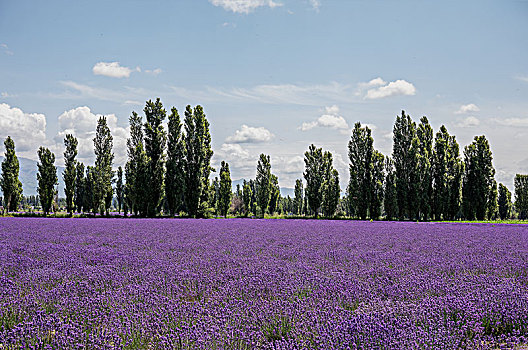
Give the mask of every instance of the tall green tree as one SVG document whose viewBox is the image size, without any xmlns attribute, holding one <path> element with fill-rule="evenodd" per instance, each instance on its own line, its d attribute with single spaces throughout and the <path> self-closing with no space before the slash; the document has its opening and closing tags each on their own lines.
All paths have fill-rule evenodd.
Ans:
<svg viewBox="0 0 528 350">
<path fill-rule="evenodd" d="M 184 124 L 185 128 L 185 173 L 185 202 L 189 215 L 194 216 L 203 216 L 208 206 L 209 175 L 212 170 L 210 163 L 213 152 L 211 148 L 211 137 L 209 131 L 209 125 L 202 107 L 198 105 L 193 110 L 189 104 L 186 108 Z"/>
<path fill-rule="evenodd" d="M 118 205 L 118 211 L 120 214 L 122 206 L 124 202 L 124 195 L 123 174 L 123 170 L 121 166 L 119 166 L 117 172 L 116 193 L 116 197 Z"/>
<path fill-rule="evenodd" d="M 339 176 L 338 171 L 334 168 L 330 166 L 330 170 L 326 174 L 325 179 L 323 183 L 323 188 L 322 209 L 324 216 L 329 217 L 333 217 L 335 214 L 339 203 L 340 197 L 340 191 Z"/>
<path fill-rule="evenodd" d="M 77 211 L 80 212 L 84 211 L 83 206 L 85 182 L 85 165 L 81 162 L 77 162 L 76 168 L 75 191 L 74 203 Z"/>
<path fill-rule="evenodd" d="M 270 191 L 271 187 L 271 166 L 270 155 L 260 154 L 259 159 L 257 165 L 257 172 L 255 181 L 256 193 L 256 200 L 257 204 L 260 209 L 260 214 L 262 218 L 264 215 L 268 210 L 268 206 L 270 201 L 271 195 Z"/>
<path fill-rule="evenodd" d="M 0 178 L 0 184 L 3 194 L 3 206 L 9 211 L 15 211 L 22 198 L 22 184 L 19 178 L 19 162 L 15 152 L 15 143 L 9 135 L 4 141 L 4 145 L 6 150 L 4 159 L 2 163 L 2 172 Z"/>
<path fill-rule="evenodd" d="M 184 136 L 182 132 L 182 124 L 177 109 L 173 107 L 169 116 L 168 127 L 167 160 L 166 168 L 167 167 L 165 186 L 165 190 L 170 214 L 172 216 L 183 209 L 185 189 L 185 145 Z"/>
<path fill-rule="evenodd" d="M 498 195 L 498 199 L 499 215 L 501 220 L 505 220 L 510 218 L 511 216 L 512 208 L 511 193 L 507 187 L 503 184 L 501 183 L 499 184 Z"/>
<path fill-rule="evenodd" d="M 516 174 L 514 181 L 515 195 L 515 207 L 519 214 L 520 219 L 524 220 L 528 218 L 528 175 Z"/>
<path fill-rule="evenodd" d="M 469 220 L 477 219 L 478 220 L 484 220 L 488 214 L 487 212 L 490 206 L 488 202 L 491 196 L 490 193 L 493 189 L 495 170 L 492 164 L 492 155 L 488 141 L 484 135 L 480 136 L 475 136 L 474 141 L 464 149 L 465 174 L 463 182 L 462 197 L 463 195 L 463 209 L 464 217 Z"/>
<path fill-rule="evenodd" d="M 106 199 L 108 195 L 112 196 L 113 189 L 112 186 L 112 181 L 114 174 L 112 170 L 114 155 L 112 151 L 113 145 L 113 138 L 107 124 L 107 120 L 105 116 L 101 116 L 98 120 L 96 131 L 96 135 L 93 140 L 94 144 L 95 160 L 95 182 L 93 190 L 94 209 L 102 214 L 109 209 L 107 205 Z"/>
<path fill-rule="evenodd" d="M 324 179 L 324 161 L 322 148 L 316 148 L 315 145 L 311 144 L 304 157 L 305 167 L 304 177 L 306 182 L 305 196 L 307 199 L 308 204 L 315 216 L 317 218 L 321 204 L 323 192 L 322 187 Z"/>
<path fill-rule="evenodd" d="M 49 213 L 56 193 L 55 187 L 58 183 L 57 172 L 56 168 L 54 164 L 55 160 L 55 156 L 48 148 L 40 147 L 38 153 L 39 161 L 37 165 L 38 169 L 37 177 L 38 185 L 38 192 L 43 211 L 46 216 Z"/>
<path fill-rule="evenodd" d="M 384 182 L 385 178 L 384 165 L 385 167 L 384 160 L 385 159 L 384 155 L 376 150 L 374 150 L 372 154 L 372 159 L 370 164 L 371 168 L 371 181 L 369 185 L 370 190 L 369 215 L 371 219 L 377 220 L 381 216 L 382 206 L 384 195 Z"/>
<path fill-rule="evenodd" d="M 95 215 L 98 209 L 96 205 L 94 200 L 95 190 L 97 179 L 96 168 L 92 166 L 86 166 L 86 173 L 84 182 L 83 199 L 83 210 L 86 212 L 91 212 Z"/>
<path fill-rule="evenodd" d="M 386 174 L 384 186 L 384 205 L 385 215 L 387 220 L 392 220 L 399 215 L 397 199 L 396 178 L 393 160 L 389 157 L 387 157 L 385 163 L 385 170 Z"/>
<path fill-rule="evenodd" d="M 273 174 L 271 174 L 270 185 L 270 199 L 268 209 L 271 215 L 272 214 L 276 212 L 279 212 L 280 202 L 280 189 L 277 176 Z"/>
<path fill-rule="evenodd" d="M 348 144 L 349 168 L 350 177 L 347 191 L 348 195 L 349 205 L 352 213 L 363 219 L 367 218 L 370 205 L 373 193 L 372 178 L 373 167 L 372 163 L 374 151 L 373 144 L 373 139 L 371 135 L 371 130 L 366 126 L 362 127 L 361 123 L 357 122 L 354 126 L 351 137 Z"/>
<path fill-rule="evenodd" d="M 222 161 L 220 171 L 219 196 L 218 200 L 219 204 L 218 206 L 220 215 L 226 217 L 228 212 L 231 205 L 232 195 L 232 184 L 229 167 L 228 163 Z"/>
<path fill-rule="evenodd" d="M 150 217 L 154 216 L 159 213 L 161 201 L 163 194 L 163 186 L 165 171 L 165 156 L 164 151 L 167 137 L 162 123 L 166 116 L 166 111 L 158 97 L 155 102 L 151 100 L 147 101 L 144 110 L 146 121 L 144 125 L 144 135 L 145 153 L 147 157 L 146 196 L 144 199 L 146 203 L 146 215 Z"/>
<path fill-rule="evenodd" d="M 456 218 L 460 209 L 461 203 L 461 195 L 462 181 L 464 170 L 464 164 L 460 157 L 459 146 L 454 135 L 450 135 L 443 124 L 435 137 L 433 153 L 432 171 L 433 183 L 433 194 L 432 199 L 433 205 L 432 212 L 436 220 L 452 220 Z"/>
<path fill-rule="evenodd" d="M 488 197 L 486 213 L 488 220 L 492 220 L 497 218 L 499 214 L 498 209 L 499 211 L 498 200 L 498 190 L 497 183 L 495 179 L 493 179 L 490 188 L 489 197 Z"/>
<path fill-rule="evenodd" d="M 432 207 L 431 203 L 433 195 L 433 178 L 432 174 L 433 152 L 433 130 L 426 116 L 423 116 L 420 120 L 417 129 L 418 146 L 417 153 L 417 163 L 418 167 L 417 171 L 418 179 L 418 188 L 419 214 L 422 219 L 427 221 L 432 217 Z"/>
<path fill-rule="evenodd" d="M 75 158 L 78 152 L 77 150 L 78 142 L 76 138 L 71 134 L 67 134 L 64 140 L 64 143 L 66 148 L 64 154 L 65 165 L 65 169 L 63 173 L 63 177 L 65 185 L 66 206 L 67 210 L 71 215 L 75 209 L 74 200 L 76 184 L 75 182 L 76 178 L 76 162 Z"/>
<path fill-rule="evenodd" d="M 399 217 L 402 221 L 406 217 L 411 218 L 415 217 L 419 206 L 418 202 L 417 185 L 418 181 L 417 176 L 417 162 L 418 164 L 417 153 L 416 125 L 412 120 L 403 110 L 401 116 L 397 116 L 393 129 L 393 150 L 392 157 L 394 162 L 396 178 L 397 200 L 398 203 Z"/>
<path fill-rule="evenodd" d="M 126 179 L 125 188 L 125 196 L 128 208 L 132 213 L 137 214 L 146 215 L 146 207 L 144 199 L 146 195 L 147 157 L 144 148 L 144 140 L 142 118 L 137 113 L 133 111 L 129 119 L 130 127 L 130 137 L 127 141 L 127 150 L 128 160 L 125 166 L 125 175 Z"/>
<path fill-rule="evenodd" d="M 243 182 L 242 194 L 242 198 L 244 203 L 245 213 L 246 217 L 252 210 L 252 199 L 253 195 L 252 190 L 250 183 L 245 180 Z"/>
<path fill-rule="evenodd" d="M 293 202 L 293 210 L 294 214 L 299 215 L 303 214 L 302 213 L 303 197 L 303 184 L 302 179 L 297 179 L 295 185 L 294 193 L 295 195 Z"/>
</svg>

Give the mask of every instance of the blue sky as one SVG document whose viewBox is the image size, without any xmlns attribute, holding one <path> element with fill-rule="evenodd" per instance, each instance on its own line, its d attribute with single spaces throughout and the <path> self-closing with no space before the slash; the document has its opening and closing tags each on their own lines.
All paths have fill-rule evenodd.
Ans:
<svg viewBox="0 0 528 350">
<path fill-rule="evenodd" d="M 182 112 L 187 104 L 203 106 L 211 123 L 215 164 L 227 159 L 234 179 L 254 177 L 258 153 L 271 154 L 273 172 L 278 175 L 281 186 L 290 187 L 303 171 L 303 154 L 311 143 L 332 151 L 344 188 L 348 179 L 347 144 L 354 122 L 372 125 L 376 147 L 385 154 L 391 153 L 391 132 L 395 116 L 405 110 L 416 120 L 426 114 L 436 132 L 442 123 L 456 136 L 462 148 L 476 135 L 485 134 L 491 143 L 498 180 L 512 187 L 514 173 L 528 171 L 528 1 L 435 1 L 225 0 L 167 1 L 3 1 L 0 5 L 0 137 L 13 136 L 20 156 L 35 159 L 38 145 L 46 145 L 55 151 L 60 161 L 64 134 L 72 131 L 80 140 L 80 159 L 88 163 L 94 160 L 91 142 L 98 114 L 108 115 L 115 141 L 116 166 L 125 163 L 128 118 L 133 110 L 141 112 L 147 99 L 160 97 L 167 109 L 174 105 Z"/>
</svg>

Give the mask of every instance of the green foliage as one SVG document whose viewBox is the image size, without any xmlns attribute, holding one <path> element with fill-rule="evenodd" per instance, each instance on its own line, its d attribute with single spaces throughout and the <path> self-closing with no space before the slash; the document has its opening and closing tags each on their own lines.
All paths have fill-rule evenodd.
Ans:
<svg viewBox="0 0 528 350">
<path fill-rule="evenodd" d="M 106 117 L 102 116 L 98 119 L 95 138 L 93 139 L 95 156 L 96 156 L 95 163 L 94 183 L 93 192 L 93 210 L 98 211 L 102 214 L 109 209 L 107 197 L 112 195 L 113 190 L 112 185 L 113 174 L 112 167 L 114 156 L 112 152 L 113 144 L 113 138 L 107 124 Z"/>
<path fill-rule="evenodd" d="M 83 211 L 84 200 L 85 178 L 85 167 L 82 162 L 78 162 L 76 166 L 75 192 L 74 201 L 75 206 L 78 212 Z"/>
<path fill-rule="evenodd" d="M 245 212 L 246 217 L 252 210 L 252 203 L 253 193 L 251 188 L 250 183 L 245 180 L 243 182 L 242 195 L 242 199 L 244 204 Z"/>
<path fill-rule="evenodd" d="M 420 120 L 417 130 L 418 147 L 417 156 L 418 170 L 417 168 L 418 182 L 418 197 L 420 217 L 424 220 L 429 220 L 432 215 L 432 209 L 431 202 L 433 194 L 432 164 L 433 162 L 433 130 L 428 121 L 427 117 L 423 116 Z"/>
<path fill-rule="evenodd" d="M 9 135 L 4 141 L 4 145 L 6 150 L 4 159 L 2 163 L 2 172 L 0 178 L 0 184 L 3 194 L 3 205 L 9 211 L 16 211 L 19 204 L 22 198 L 22 184 L 19 178 L 19 162 L 15 152 L 15 144 Z"/>
<path fill-rule="evenodd" d="M 273 174 L 271 174 L 270 183 L 270 199 L 269 203 L 268 210 L 270 214 L 273 214 L 280 211 L 280 189 L 277 176 Z"/>
<path fill-rule="evenodd" d="M 177 109 L 173 107 L 169 116 L 168 127 L 167 160 L 167 169 L 165 183 L 165 190 L 169 211 L 171 216 L 183 209 L 185 188 L 185 169 L 184 165 L 185 159 L 185 146 L 184 137 L 181 129 L 182 125 Z"/>
<path fill-rule="evenodd" d="M 514 181 L 515 195 L 515 207 L 519 213 L 519 218 L 523 220 L 528 219 L 528 175 L 516 174 Z"/>
<path fill-rule="evenodd" d="M 399 213 L 397 200 L 396 179 L 394 165 L 392 158 L 386 156 L 385 167 L 386 175 L 385 179 L 384 198 L 384 207 L 386 218 L 387 220 L 391 220 L 397 217 Z"/>
<path fill-rule="evenodd" d="M 210 165 L 210 161 L 213 154 L 211 147 L 211 137 L 209 131 L 209 124 L 201 106 L 196 106 L 193 110 L 189 104 L 185 112 L 185 118 L 184 122 L 185 128 L 185 148 L 186 152 L 185 167 L 185 202 L 189 215 L 194 217 L 198 216 L 202 216 L 207 209 L 209 193 L 209 175 L 212 169 Z"/>
<path fill-rule="evenodd" d="M 315 145 L 311 144 L 308 150 L 305 154 L 304 163 L 305 161 L 305 169 L 304 176 L 306 183 L 305 197 L 307 198 L 308 205 L 317 218 L 321 204 L 323 192 L 322 187 L 324 179 L 324 168 L 325 166 L 323 156 L 322 148 L 316 148 Z"/>
<path fill-rule="evenodd" d="M 146 190 L 145 186 L 147 173 L 147 157 L 144 149 L 143 138 L 142 118 L 135 112 L 133 112 L 129 119 L 130 127 L 130 137 L 127 141 L 127 146 L 128 160 L 125 166 L 125 175 L 126 179 L 125 188 L 125 202 L 129 210 L 136 215 L 140 213 L 146 215 L 146 207 L 143 199 L 146 197 Z"/>
<path fill-rule="evenodd" d="M 55 187 L 58 183 L 56 168 L 54 164 L 55 160 L 55 156 L 48 148 L 40 147 L 38 153 L 39 161 L 37 165 L 38 169 L 37 177 L 38 185 L 38 193 L 44 214 L 47 215 L 52 207 L 52 203 L 56 193 Z"/>
<path fill-rule="evenodd" d="M 146 208 L 145 212 L 146 216 L 152 217 L 159 213 L 160 206 L 163 193 L 163 184 L 165 168 L 164 167 L 165 158 L 164 151 L 167 138 L 162 123 L 166 116 L 166 111 L 158 97 L 154 103 L 152 100 L 147 101 L 144 110 L 146 121 L 144 125 L 144 136 L 145 153 L 147 162 L 146 173 L 146 181 L 143 186 L 146 186 L 146 195 L 143 199 Z"/>
<path fill-rule="evenodd" d="M 498 206 L 499 216 L 501 220 L 505 220 L 510 218 L 512 213 L 512 208 L 511 193 L 507 187 L 503 184 L 501 183 L 499 184 L 498 195 Z"/>
<path fill-rule="evenodd" d="M 303 200 L 303 186 L 302 179 L 297 179 L 295 185 L 294 193 L 295 195 L 293 202 L 293 213 L 297 215 L 301 215 L 302 214 Z"/>
<path fill-rule="evenodd" d="M 399 217 L 402 221 L 405 217 L 412 218 L 416 218 L 419 205 L 417 191 L 419 187 L 417 186 L 418 180 L 417 174 L 418 152 L 417 148 L 419 144 L 416 137 L 416 124 L 412 121 L 411 117 L 402 110 L 402 115 L 397 117 L 393 129 L 393 152 L 392 156 L 395 167 L 397 196 L 397 200 L 399 213 Z"/>
<path fill-rule="evenodd" d="M 384 182 L 384 155 L 376 150 L 374 150 L 372 154 L 372 158 L 370 166 L 371 170 L 370 194 L 369 213 L 370 218 L 377 220 L 381 215 L 381 206 L 384 196 L 383 190 Z"/>
<path fill-rule="evenodd" d="M 76 179 L 76 165 L 77 163 L 75 159 L 78 153 L 77 149 L 78 143 L 77 139 L 71 134 L 67 134 L 64 140 L 64 142 L 66 149 L 64 153 L 65 169 L 63 173 L 63 177 L 65 185 L 66 206 L 69 213 L 73 214 L 74 208 L 75 210 L 74 200 L 76 185 L 75 181 Z"/>
<path fill-rule="evenodd" d="M 97 209 L 94 204 L 94 189 L 96 185 L 96 179 L 95 168 L 92 166 L 86 166 L 86 175 L 84 180 L 83 201 L 83 212 L 91 212 L 96 213 Z"/>
<path fill-rule="evenodd" d="M 220 215 L 226 217 L 231 204 L 232 194 L 231 188 L 232 184 L 231 180 L 229 167 L 228 163 L 221 161 L 220 177 L 219 188 L 218 202 L 218 206 Z"/>
<path fill-rule="evenodd" d="M 477 219 L 478 220 L 484 220 L 488 214 L 494 214 L 489 210 L 495 205 L 488 203 L 493 199 L 493 195 L 489 192 L 493 191 L 495 170 L 492 164 L 492 154 L 486 136 L 475 136 L 474 141 L 464 149 L 465 174 L 463 184 L 462 194 L 463 198 L 463 209 L 464 217 L 469 220 Z"/>
<path fill-rule="evenodd" d="M 119 166 L 117 172 L 116 193 L 116 197 L 118 205 L 118 212 L 121 212 L 121 210 L 124 200 L 124 195 L 123 174 L 123 170 L 121 166 Z"/>
<path fill-rule="evenodd" d="M 260 154 L 259 159 L 257 165 L 257 172 L 255 181 L 256 193 L 256 200 L 257 204 L 260 209 L 259 213 L 262 218 L 268 210 L 269 203 L 271 198 L 271 170 L 270 155 Z"/>
</svg>

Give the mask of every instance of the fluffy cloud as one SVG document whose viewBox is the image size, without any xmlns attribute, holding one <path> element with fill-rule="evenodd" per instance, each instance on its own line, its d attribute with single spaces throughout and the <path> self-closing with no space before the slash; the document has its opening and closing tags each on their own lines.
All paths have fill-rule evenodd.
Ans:
<svg viewBox="0 0 528 350">
<path fill-rule="evenodd" d="M 268 7 L 272 8 L 277 7 L 283 5 L 272 0 L 209 0 L 211 4 L 215 6 L 219 6 L 223 8 L 227 11 L 231 11 L 235 13 L 242 13 L 247 14 L 259 7 Z"/>
<path fill-rule="evenodd" d="M 121 66 L 119 62 L 97 62 L 92 69 L 92 70 L 95 75 L 101 75 L 109 77 L 118 78 L 124 78 L 124 77 L 128 78 L 133 71 L 140 71 L 140 68 L 132 69 L 127 67 Z"/>
<path fill-rule="evenodd" d="M 243 149 L 241 145 L 237 144 L 233 144 L 225 143 L 221 145 L 221 152 L 228 155 L 238 158 L 247 158 L 249 157 L 249 153 L 247 150 Z"/>
<path fill-rule="evenodd" d="M 416 89 L 413 84 L 408 82 L 404 80 L 397 80 L 393 82 L 386 84 L 381 78 L 377 78 L 368 83 L 382 85 L 376 88 L 369 89 L 365 97 L 367 99 L 376 99 L 388 97 L 392 96 L 407 95 L 415 95 Z"/>
<path fill-rule="evenodd" d="M 315 11 L 318 12 L 319 12 L 319 7 L 320 9 L 321 4 L 319 0 L 310 0 L 310 4 Z"/>
<path fill-rule="evenodd" d="M 270 131 L 263 127 L 250 127 L 246 125 L 242 125 L 240 130 L 236 130 L 234 135 L 227 137 L 226 142 L 229 143 L 257 143 L 269 141 L 274 136 Z"/>
<path fill-rule="evenodd" d="M 46 118 L 44 114 L 34 113 L 24 113 L 21 109 L 13 107 L 5 103 L 0 103 L 0 139 L 2 140 L 9 136 L 15 141 L 16 150 L 24 157 L 35 159 L 37 151 L 40 146 L 50 146 L 46 136 Z"/>
<path fill-rule="evenodd" d="M 473 116 L 468 116 L 468 117 L 462 120 L 458 123 L 455 125 L 458 127 L 472 127 L 480 125 L 480 120 L 477 118 Z"/>
<path fill-rule="evenodd" d="M 99 114 L 93 114 L 89 107 L 84 106 L 66 111 L 59 116 L 59 132 L 55 138 L 55 140 L 58 144 L 62 142 L 66 134 L 73 134 L 79 141 L 78 149 L 79 151 L 78 155 L 80 160 L 88 162 L 93 162 L 94 157 L 93 144 L 98 119 L 103 115 Z M 128 128 L 124 128 L 117 125 L 117 118 L 113 113 L 106 116 L 109 128 L 113 137 L 113 148 L 115 156 L 114 162 L 116 166 L 124 164 L 126 160 L 126 140 L 129 134 Z"/>
<path fill-rule="evenodd" d="M 347 133 L 351 129 L 346 121 L 342 116 L 338 115 L 339 111 L 338 106 L 334 106 L 329 107 L 325 107 L 325 114 L 321 115 L 317 120 L 310 122 L 305 122 L 298 128 L 302 131 L 306 131 L 312 129 L 316 127 L 323 127 L 335 129 L 339 130 L 342 132 Z"/>
<path fill-rule="evenodd" d="M 455 110 L 455 114 L 464 114 L 470 112 L 476 112 L 480 111 L 479 107 L 474 104 L 470 103 L 472 104 L 462 105 L 456 112 Z"/>
<path fill-rule="evenodd" d="M 158 74 L 162 73 L 162 69 L 158 68 L 151 70 L 145 70 L 146 73 L 154 75 L 160 75 Z"/>
</svg>

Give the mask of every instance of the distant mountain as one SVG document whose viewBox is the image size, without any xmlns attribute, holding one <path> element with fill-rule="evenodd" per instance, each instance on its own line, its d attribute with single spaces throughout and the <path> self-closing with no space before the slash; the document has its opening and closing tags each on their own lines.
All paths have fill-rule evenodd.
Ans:
<svg viewBox="0 0 528 350">
<path fill-rule="evenodd" d="M 24 196 L 37 195 L 37 162 L 33 160 L 25 158 L 18 157 L 20 167 L 19 178 L 22 183 Z M 59 197 L 64 197 L 64 183 L 62 177 L 63 167 L 57 166 L 57 175 L 59 183 Z M 4 156 L 0 156 L 0 163 L 4 160 Z"/>
<path fill-rule="evenodd" d="M 285 197 L 289 195 L 289 196 L 293 198 L 294 196 L 294 188 L 280 187 L 281 196 Z M 243 187 L 243 183 L 244 179 L 240 179 L 236 180 L 232 180 L 232 189 L 234 193 L 236 190 L 237 185 L 239 184 L 241 188 Z"/>
</svg>

